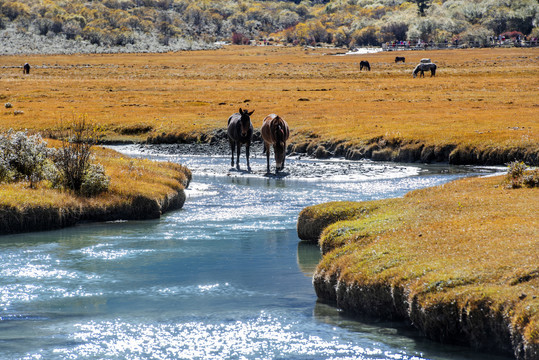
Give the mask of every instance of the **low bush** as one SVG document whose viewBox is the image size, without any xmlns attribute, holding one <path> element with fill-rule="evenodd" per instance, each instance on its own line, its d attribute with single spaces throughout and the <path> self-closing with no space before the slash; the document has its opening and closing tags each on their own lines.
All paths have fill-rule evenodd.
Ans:
<svg viewBox="0 0 539 360">
<path fill-rule="evenodd" d="M 28 135 L 26 131 L 15 132 L 10 130 L 5 133 L 0 135 L 0 181 L 30 180 L 30 187 L 34 187 L 37 182 L 46 179 L 46 175 L 45 168 L 51 164 L 46 164 L 48 159 L 52 152 L 47 146 L 46 142 L 42 139 L 40 135 Z"/>
<path fill-rule="evenodd" d="M 508 172 L 505 179 L 505 184 L 506 182 L 508 188 L 535 187 L 539 187 L 539 169 L 531 170 L 527 170 L 527 165 L 523 162 L 514 161 L 508 165 Z"/>
<path fill-rule="evenodd" d="M 108 190 L 110 183 L 110 177 L 106 175 L 104 167 L 100 164 L 91 163 L 93 158 L 91 148 L 96 138 L 95 131 L 87 125 L 84 118 L 71 125 L 65 136 L 62 137 L 61 146 L 57 149 L 48 147 L 40 135 L 30 135 L 25 131 L 15 132 L 11 130 L 0 134 L 0 182 L 29 181 L 31 188 L 35 188 L 37 183 L 43 180 L 47 180 L 53 188 L 63 188 L 71 190 L 78 194 L 89 197 Z"/>
<path fill-rule="evenodd" d="M 80 193 L 85 196 L 89 197 L 97 195 L 108 190 L 110 183 L 110 177 L 106 175 L 104 167 L 100 164 L 89 164 L 89 165 L 84 174 L 81 186 Z"/>
</svg>

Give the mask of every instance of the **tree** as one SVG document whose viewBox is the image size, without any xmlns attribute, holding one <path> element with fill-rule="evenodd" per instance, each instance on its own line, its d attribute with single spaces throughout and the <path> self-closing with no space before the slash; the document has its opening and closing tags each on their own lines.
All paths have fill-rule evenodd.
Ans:
<svg viewBox="0 0 539 360">
<path fill-rule="evenodd" d="M 425 16 L 425 10 L 431 6 L 427 3 L 430 1 L 426 0 L 414 0 L 418 7 L 418 11 L 421 16 Z"/>
</svg>

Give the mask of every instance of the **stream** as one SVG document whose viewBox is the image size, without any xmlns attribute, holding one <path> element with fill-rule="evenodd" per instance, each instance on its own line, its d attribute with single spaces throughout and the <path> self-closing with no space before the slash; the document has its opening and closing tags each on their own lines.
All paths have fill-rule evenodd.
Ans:
<svg viewBox="0 0 539 360">
<path fill-rule="evenodd" d="M 320 256 L 317 246 L 299 241 L 295 230 L 298 213 L 306 206 L 334 200 L 369 200 L 401 196 L 411 190 L 442 184 L 465 176 L 492 173 L 492 169 L 435 165 L 431 166 L 337 160 L 288 159 L 282 176 L 265 176 L 265 158 L 258 154 L 251 158 L 252 173 L 231 169 L 229 157 L 183 153 L 180 147 L 167 149 L 135 146 L 115 146 L 116 150 L 129 155 L 180 162 L 194 171 L 183 209 L 167 213 L 159 220 L 84 224 L 61 230 L 4 236 L 0 237 L 0 359 L 379 359 L 500 360 L 508 358 L 473 351 L 468 348 L 444 345 L 427 340 L 406 324 L 348 317 L 332 306 L 317 302 L 311 278 Z M 243 152 L 240 164 L 245 167 Z"/>
</svg>

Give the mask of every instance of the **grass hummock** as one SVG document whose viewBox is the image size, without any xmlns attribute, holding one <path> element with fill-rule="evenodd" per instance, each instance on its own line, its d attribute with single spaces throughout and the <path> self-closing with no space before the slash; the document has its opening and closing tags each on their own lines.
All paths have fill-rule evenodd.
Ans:
<svg viewBox="0 0 539 360">
<path fill-rule="evenodd" d="M 42 181 L 32 188 L 27 181 L 1 184 L 0 189 L 0 234 L 53 229 L 73 225 L 82 221 L 102 221 L 158 218 L 164 211 L 181 208 L 185 200 L 184 190 L 191 180 L 191 171 L 182 165 L 165 162 L 154 162 L 149 160 L 129 158 L 113 150 L 100 147 L 93 147 L 92 153 L 98 163 L 103 165 L 105 172 L 110 178 L 109 190 L 89 198 L 70 190 L 52 188 L 50 183 Z"/>
<path fill-rule="evenodd" d="M 513 353 L 517 359 L 536 359 L 539 355 L 539 223 L 539 187 L 508 187 L 506 179 L 498 177 L 467 178 L 436 187 L 414 191 L 401 198 L 357 203 L 351 206 L 334 203 L 318 205 L 305 209 L 300 216 L 302 223 L 315 223 L 319 217 L 324 221 L 333 215 L 335 222 L 324 229 L 319 240 L 324 256 L 314 276 L 314 285 L 320 299 L 333 302 L 339 307 L 353 313 L 408 320 L 431 338 L 439 341 L 464 344 L 487 351 Z"/>
</svg>

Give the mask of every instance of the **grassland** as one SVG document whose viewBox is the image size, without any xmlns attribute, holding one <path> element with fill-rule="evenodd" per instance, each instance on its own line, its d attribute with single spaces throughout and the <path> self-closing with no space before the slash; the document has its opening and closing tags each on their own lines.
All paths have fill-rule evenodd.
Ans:
<svg viewBox="0 0 539 360">
<path fill-rule="evenodd" d="M 293 150 L 324 154 L 328 151 L 352 158 L 367 157 L 383 160 L 412 161 L 449 161 L 453 163 L 502 163 L 519 158 L 538 165 L 539 49 L 484 49 L 398 53 L 407 57 L 407 64 L 394 64 L 395 53 L 381 53 L 357 56 L 332 56 L 336 50 L 265 47 L 228 47 L 220 50 L 166 54 L 153 54 L 2 57 L 0 99 L 14 106 L 0 112 L 0 128 L 29 129 L 53 137 L 62 122 L 70 122 L 74 114 L 84 114 L 100 125 L 105 141 L 209 141 L 216 130 L 225 128 L 227 117 L 241 107 L 256 111 L 253 120 L 256 128 L 267 113 L 278 113 L 291 124 Z M 404 198 L 364 204 L 331 204 L 311 209 L 316 224 L 319 214 L 329 225 L 331 218 L 354 219 L 331 226 L 323 236 L 322 247 L 327 252 L 315 277 L 315 287 L 320 298 L 336 300 L 340 307 L 360 313 L 367 307 L 379 315 L 409 319 L 431 337 L 444 341 L 462 341 L 476 347 L 513 352 L 519 358 L 536 359 L 539 340 L 538 259 L 538 189 L 505 189 L 497 178 L 463 180 L 440 187 L 413 192 Z M 120 193 L 131 186 L 146 189 L 139 181 L 152 175 L 136 177 L 128 165 L 132 160 L 114 160 L 124 178 L 119 178 Z M 413 79 L 410 75 L 414 65 L 427 56 L 440 66 L 436 78 Z M 48 189 L 40 189 L 40 205 L 52 201 L 56 209 L 78 201 L 67 194 L 47 194 Z M 27 197 L 8 200 L 14 206 L 34 198 L 16 190 L 22 185 L 2 185 L 0 199 L 6 198 L 5 191 Z M 359 60 L 369 60 L 373 71 L 359 72 Z M 29 76 L 23 76 L 20 67 L 27 60 L 33 67 Z M 96 208 L 108 202 L 96 200 Z"/>
<path fill-rule="evenodd" d="M 299 151 L 316 152 L 318 147 L 351 158 L 368 157 L 383 160 L 410 161 L 450 161 L 454 163 L 502 163 L 519 158 L 536 165 L 539 152 L 539 87 L 539 49 L 491 49 L 447 50 L 399 53 L 406 56 L 406 64 L 395 64 L 393 52 L 348 56 L 332 56 L 337 50 L 272 47 L 228 47 L 218 50 L 161 54 L 136 54 L 2 57 L 0 100 L 14 105 L 0 113 L 0 128 L 31 129 L 52 136 L 61 122 L 71 121 L 73 113 L 86 115 L 101 126 L 106 140 L 148 141 L 164 142 L 208 140 L 216 129 L 224 128 L 229 115 L 243 107 L 256 111 L 253 118 L 255 127 L 259 127 L 264 116 L 271 112 L 285 117 L 292 129 L 292 142 Z M 439 67 L 436 78 L 412 79 L 410 70 L 423 57 L 430 57 Z M 373 71 L 359 71 L 359 60 L 369 60 Z M 33 67 L 29 76 L 23 76 L 20 66 L 28 61 Z"/>
<path fill-rule="evenodd" d="M 33 190 L 26 181 L 0 185 L 0 234 L 53 229 L 72 225 L 84 221 L 101 221 L 158 218 L 164 211 L 181 208 L 185 200 L 184 190 L 191 178 L 191 172 L 186 168 L 177 164 L 128 158 L 112 150 L 98 147 L 94 150 L 95 162 L 101 163 L 105 167 L 107 175 L 111 177 L 110 190 L 97 196 L 89 198 L 78 196 L 71 191 L 52 189 L 46 182 L 42 182 Z"/>
<path fill-rule="evenodd" d="M 401 198 L 359 203 L 328 203 L 307 208 L 302 211 L 298 224 L 300 236 L 318 239 L 324 254 L 314 276 L 314 284 L 319 298 L 336 303 L 341 308 L 354 313 L 408 320 L 431 338 L 439 341 L 466 344 L 479 349 L 497 352 L 512 353 L 519 359 L 536 359 L 539 355 L 539 196 L 539 188 L 506 189 L 502 177 L 464 179 L 437 187 L 414 191 Z M 317 227 L 319 221 L 330 225 L 324 228 Z"/>
</svg>

